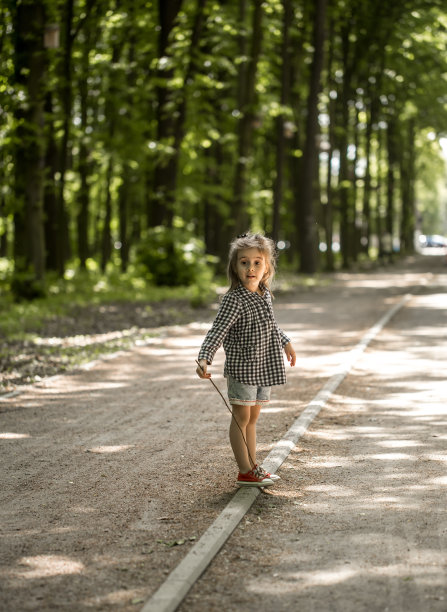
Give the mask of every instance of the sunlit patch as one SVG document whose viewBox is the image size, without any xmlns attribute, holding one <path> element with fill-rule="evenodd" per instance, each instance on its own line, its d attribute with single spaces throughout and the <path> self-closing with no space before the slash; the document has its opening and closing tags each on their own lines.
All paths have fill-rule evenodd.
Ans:
<svg viewBox="0 0 447 612">
<path fill-rule="evenodd" d="M 423 457 L 426 459 L 432 461 L 438 461 L 447 462 L 447 455 L 443 454 L 428 454 Z"/>
<path fill-rule="evenodd" d="M 444 477 L 433 478 L 435 479 L 430 479 L 430 483 L 432 483 L 438 485 L 447 485 L 447 476 L 442 476 Z"/>
<path fill-rule="evenodd" d="M 140 589 L 139 590 L 135 589 L 131 590 L 125 589 L 114 591 L 105 595 L 98 595 L 86 601 L 87 607 L 107 606 L 114 605 L 121 605 L 120 606 L 131 603 L 132 605 L 143 604 L 145 601 L 145 595 L 147 596 L 146 592 Z"/>
<path fill-rule="evenodd" d="M 272 584 L 271 581 L 264 582 L 263 587 L 259 588 L 259 581 L 248 586 L 248 590 L 254 592 L 279 592 L 283 593 L 299 591 L 309 587 L 325 585 L 332 585 L 344 582 L 354 577 L 359 573 L 357 570 L 344 566 L 329 570 L 290 573 L 286 573 Z"/>
<path fill-rule="evenodd" d="M 333 459 L 327 458 L 320 458 L 316 457 L 317 460 L 312 462 L 311 468 L 339 468 L 351 465 L 351 461 L 343 458 L 337 458 Z"/>
<path fill-rule="evenodd" d="M 337 486 L 333 485 L 327 485 L 321 484 L 323 485 L 313 485 L 306 487 L 306 491 L 312 491 L 326 494 L 335 497 L 348 497 L 354 495 L 354 491 L 346 487 Z"/>
<path fill-rule="evenodd" d="M 320 431 L 316 434 L 314 434 L 317 438 L 329 440 L 342 440 L 351 439 L 354 435 L 344 430 L 331 430 L 326 432 Z"/>
<path fill-rule="evenodd" d="M 40 528 L 38 529 L 21 529 L 18 531 L 13 531 L 8 534 L 9 538 L 21 539 L 22 540 L 26 537 L 30 537 L 41 536 L 44 530 Z M 68 526 L 66 527 L 55 527 L 50 529 L 46 527 L 44 531 L 46 535 L 57 534 L 63 534 L 72 532 L 76 528 Z"/>
<path fill-rule="evenodd" d="M 103 380 L 91 383 L 84 380 L 72 380 L 71 384 L 77 393 L 82 391 L 90 393 L 92 397 L 97 397 L 101 393 L 107 390 L 114 389 L 119 389 L 126 386 L 126 382 L 107 382 Z M 45 394 L 49 396 L 55 396 L 60 397 L 61 392 L 65 392 L 65 389 L 55 386 L 52 388 L 45 388 Z M 92 368 L 85 367 L 82 369 L 87 370 Z M 94 362 L 91 362 L 91 367 L 94 367 Z"/>
<path fill-rule="evenodd" d="M 262 408 L 262 413 L 270 413 L 270 414 L 282 412 L 286 410 L 286 408 L 275 407 L 269 406 L 271 407 Z"/>
<path fill-rule="evenodd" d="M 20 433 L 6 432 L 2 432 L 4 433 L 0 433 L 0 439 L 21 439 L 28 438 L 32 437 L 28 434 Z"/>
<path fill-rule="evenodd" d="M 377 496 L 372 500 L 377 504 L 384 503 L 388 504 L 389 503 L 399 503 L 400 501 L 398 498 L 389 496 L 390 497 L 382 496 L 384 497 Z"/>
<path fill-rule="evenodd" d="M 80 562 L 67 557 L 52 555 L 40 555 L 33 557 L 23 557 L 19 562 L 19 566 L 25 566 L 28 568 L 20 573 L 23 577 L 31 579 L 41 578 L 60 575 L 67 575 L 78 574 L 85 570 L 85 566 Z"/>
<path fill-rule="evenodd" d="M 416 460 L 416 457 L 403 453 L 385 453 L 381 454 L 372 455 L 370 459 L 387 460 L 393 461 L 406 460 L 412 460 L 412 461 Z"/>
<path fill-rule="evenodd" d="M 411 440 L 385 440 L 383 441 L 377 442 L 378 445 L 389 448 L 398 448 L 409 447 L 426 446 L 423 443 Z"/>
<path fill-rule="evenodd" d="M 338 568 L 334 568 L 333 570 L 328 570 L 318 571 L 314 572 L 309 576 L 311 581 L 315 584 L 324 584 L 328 585 L 343 582 L 354 576 L 358 573 L 357 571 L 349 568 L 343 567 Z"/>
<path fill-rule="evenodd" d="M 114 453 L 121 452 L 133 447 L 135 445 L 117 445 L 115 446 L 101 446 L 95 447 L 88 449 L 88 452 L 101 454 L 106 453 Z"/>
</svg>

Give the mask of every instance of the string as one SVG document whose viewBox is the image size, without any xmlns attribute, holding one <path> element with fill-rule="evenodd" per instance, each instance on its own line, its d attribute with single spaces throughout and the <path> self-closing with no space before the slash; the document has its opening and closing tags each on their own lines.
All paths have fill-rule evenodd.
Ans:
<svg viewBox="0 0 447 612">
<path fill-rule="evenodd" d="M 246 439 L 242 430 L 232 410 L 228 404 L 225 398 L 219 389 L 211 378 L 208 378 L 214 387 L 221 397 L 232 416 L 232 418 L 236 424 L 241 434 L 243 440 L 247 449 L 248 454 L 250 462 L 254 469 L 256 465 L 252 458 Z M 200 364 L 198 360 L 195 360 L 200 369 L 204 372 L 203 368 Z"/>
</svg>

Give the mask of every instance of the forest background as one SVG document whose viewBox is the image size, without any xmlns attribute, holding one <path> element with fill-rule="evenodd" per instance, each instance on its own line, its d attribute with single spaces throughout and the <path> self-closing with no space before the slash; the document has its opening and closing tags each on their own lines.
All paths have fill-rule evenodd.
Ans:
<svg viewBox="0 0 447 612">
<path fill-rule="evenodd" d="M 438 141 L 447 131 L 447 17 L 442 1 L 400 0 L 389 2 L 335 0 L 2 0 L 0 51 L 3 67 L 0 84 L 1 194 L 0 255 L 14 263 L 16 293 L 25 292 L 30 280 L 43 282 L 47 269 L 64 276 L 68 265 L 85 270 L 92 259 L 104 272 L 111 261 L 125 271 L 137 261 L 156 284 L 186 284 L 195 280 L 195 267 L 203 262 L 205 253 L 224 261 L 229 239 L 249 227 L 265 229 L 285 252 L 287 260 L 303 272 L 314 273 L 320 268 L 335 269 L 334 248 L 345 268 L 360 257 L 372 257 L 398 249 L 403 253 L 413 250 L 415 229 L 427 234 L 446 230 L 446 206 L 438 187 L 446 175 Z"/>
<path fill-rule="evenodd" d="M 87 287 L 106 298 L 113 278 L 116 298 L 126 299 L 173 294 L 160 293 L 157 287 L 198 287 L 194 298 L 200 303 L 202 291 L 224 268 L 230 238 L 249 229 L 263 230 L 277 242 L 281 267 L 310 275 L 412 252 L 417 233 L 447 233 L 446 169 L 441 146 L 447 136 L 447 15 L 443 0 L 394 0 L 390 2 L 337 0 L 0 0 L 0 180 L 0 281 L 3 316 L 2 331 L 16 329 L 25 312 L 13 308 L 14 301 L 38 298 L 48 300 L 56 295 L 74 302 Z"/>
</svg>

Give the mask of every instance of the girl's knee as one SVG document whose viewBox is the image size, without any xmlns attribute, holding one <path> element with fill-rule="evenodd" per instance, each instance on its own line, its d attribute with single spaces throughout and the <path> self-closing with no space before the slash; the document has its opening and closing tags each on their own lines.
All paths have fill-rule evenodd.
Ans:
<svg viewBox="0 0 447 612">
<path fill-rule="evenodd" d="M 234 417 L 237 421 L 240 426 L 244 426 L 248 424 L 250 420 L 250 406 L 238 405 L 233 404 L 232 409 Z"/>
<path fill-rule="evenodd" d="M 249 424 L 255 424 L 257 421 L 260 413 L 261 407 L 260 405 L 256 405 L 251 407 L 250 411 L 249 420 Z"/>
</svg>

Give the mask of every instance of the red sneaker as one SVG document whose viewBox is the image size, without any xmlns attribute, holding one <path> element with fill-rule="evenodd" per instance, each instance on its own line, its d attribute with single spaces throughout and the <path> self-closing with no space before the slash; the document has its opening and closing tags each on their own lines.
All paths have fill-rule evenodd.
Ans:
<svg viewBox="0 0 447 612">
<path fill-rule="evenodd" d="M 238 474 L 237 483 L 240 486 L 249 486 L 266 487 L 271 486 L 275 483 L 271 479 L 262 474 L 258 467 L 256 466 L 251 470 L 244 474 L 240 473 Z"/>
</svg>

